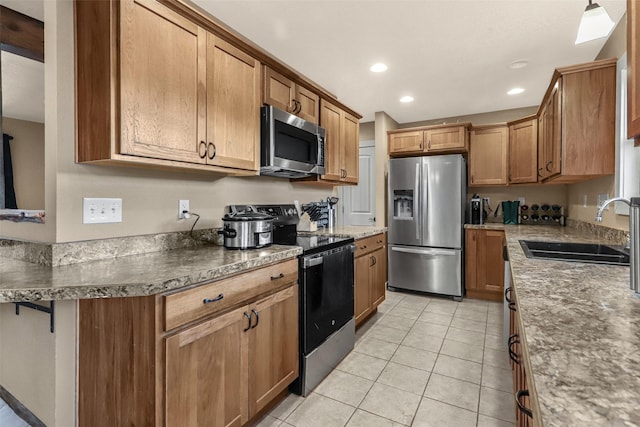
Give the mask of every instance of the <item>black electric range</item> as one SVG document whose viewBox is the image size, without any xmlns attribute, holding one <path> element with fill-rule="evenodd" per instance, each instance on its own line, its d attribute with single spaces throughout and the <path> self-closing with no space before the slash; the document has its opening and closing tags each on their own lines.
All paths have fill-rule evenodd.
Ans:
<svg viewBox="0 0 640 427">
<path fill-rule="evenodd" d="M 354 258 L 355 246 L 353 238 L 318 235 L 297 234 L 298 215 L 294 205 L 255 205 L 256 211 L 274 216 L 272 235 L 273 243 L 285 245 L 295 245 L 303 248 L 303 254 L 299 256 L 299 270 L 298 274 L 299 292 L 299 377 L 290 386 L 290 391 L 306 397 L 354 347 L 355 339 L 354 298 Z"/>
</svg>

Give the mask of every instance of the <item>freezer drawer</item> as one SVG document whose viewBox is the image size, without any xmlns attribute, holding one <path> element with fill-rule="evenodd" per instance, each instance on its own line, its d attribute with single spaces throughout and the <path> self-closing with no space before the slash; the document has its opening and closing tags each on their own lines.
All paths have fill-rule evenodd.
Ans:
<svg viewBox="0 0 640 427">
<path fill-rule="evenodd" d="M 388 286 L 394 288 L 462 297 L 462 251 L 458 249 L 450 249 L 389 245 Z"/>
</svg>

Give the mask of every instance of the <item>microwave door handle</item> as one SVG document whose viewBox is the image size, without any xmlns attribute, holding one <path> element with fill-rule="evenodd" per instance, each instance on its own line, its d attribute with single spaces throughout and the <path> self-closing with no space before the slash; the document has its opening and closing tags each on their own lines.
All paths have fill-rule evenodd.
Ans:
<svg viewBox="0 0 640 427">
<path fill-rule="evenodd" d="M 419 217 L 419 199 L 420 201 L 419 195 L 420 173 L 420 160 L 416 165 L 415 172 L 414 195 L 414 199 L 413 212 L 412 212 L 415 224 L 416 230 L 416 240 L 420 240 L 420 230 L 421 220 Z"/>
</svg>

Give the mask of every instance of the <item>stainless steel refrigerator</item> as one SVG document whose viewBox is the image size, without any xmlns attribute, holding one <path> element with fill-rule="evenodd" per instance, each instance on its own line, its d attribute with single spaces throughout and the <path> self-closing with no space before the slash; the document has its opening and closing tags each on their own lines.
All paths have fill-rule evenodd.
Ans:
<svg viewBox="0 0 640 427">
<path fill-rule="evenodd" d="M 390 288 L 402 289 L 446 295 L 459 299 L 463 297 L 463 226 L 465 215 L 466 183 L 466 163 L 461 154 L 393 159 L 389 160 L 388 183 L 388 245 L 389 249 L 388 262 L 389 269 L 388 284 Z"/>
</svg>

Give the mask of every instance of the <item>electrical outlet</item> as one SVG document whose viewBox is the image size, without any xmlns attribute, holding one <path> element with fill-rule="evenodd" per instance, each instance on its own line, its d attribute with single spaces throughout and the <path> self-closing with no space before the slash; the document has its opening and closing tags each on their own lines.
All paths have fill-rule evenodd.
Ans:
<svg viewBox="0 0 640 427">
<path fill-rule="evenodd" d="M 482 199 L 484 203 L 485 201 L 486 205 L 491 206 L 490 202 L 490 198 L 488 197 L 483 197 Z"/>
<path fill-rule="evenodd" d="M 179 204 L 178 219 L 184 219 L 185 217 L 184 212 L 187 211 L 187 213 L 190 209 L 189 208 L 189 200 L 179 200 Z"/>
<path fill-rule="evenodd" d="M 118 223 L 122 222 L 122 198 L 83 198 L 83 224 L 110 223 Z"/>
<path fill-rule="evenodd" d="M 587 194 L 584 194 L 583 197 L 583 206 L 585 209 L 588 205 L 588 198 Z"/>
<path fill-rule="evenodd" d="M 522 205 L 520 206 L 525 205 L 525 197 L 519 197 L 519 204 Z"/>
</svg>

